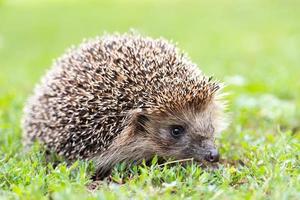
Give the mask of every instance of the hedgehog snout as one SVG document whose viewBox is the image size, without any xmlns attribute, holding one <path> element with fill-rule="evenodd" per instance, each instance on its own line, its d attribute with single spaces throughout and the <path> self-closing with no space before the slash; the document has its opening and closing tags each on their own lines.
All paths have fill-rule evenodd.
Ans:
<svg viewBox="0 0 300 200">
<path fill-rule="evenodd" d="M 220 155 L 217 149 L 211 149 L 209 150 L 208 150 L 205 156 L 205 160 L 209 162 L 218 162 L 220 158 Z"/>
<path fill-rule="evenodd" d="M 218 162 L 220 158 L 220 155 L 217 149 L 215 148 L 208 148 L 210 149 L 203 148 L 199 148 L 196 150 L 192 150 L 194 151 L 192 156 L 195 160 L 200 162 L 204 161 L 211 162 L 211 163 Z"/>
<path fill-rule="evenodd" d="M 214 140 L 209 139 L 207 140 L 195 141 L 191 142 L 185 152 L 191 156 L 196 160 L 200 162 L 204 161 L 213 162 L 218 162 L 220 158 L 220 155 L 216 146 L 213 141 Z"/>
</svg>

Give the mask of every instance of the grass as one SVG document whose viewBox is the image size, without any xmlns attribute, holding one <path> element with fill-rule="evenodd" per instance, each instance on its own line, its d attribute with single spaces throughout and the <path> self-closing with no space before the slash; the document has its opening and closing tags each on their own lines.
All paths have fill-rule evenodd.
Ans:
<svg viewBox="0 0 300 200">
<path fill-rule="evenodd" d="M 299 75 L 300 71 L 300 14 L 298 10 L 300 3 L 295 0 L 262 1 L 258 0 L 248 1 L 241 0 L 235 1 L 220 0 L 216 1 L 109 1 L 34 1 L 0 0 L 0 199 L 146 199 L 291 199 L 300 199 L 300 193 L 300 91 Z M 28 154 L 22 153 L 20 120 L 22 108 L 34 85 L 50 66 L 53 58 L 59 56 L 68 46 L 79 43 L 85 37 L 92 37 L 106 32 L 125 32 L 130 28 L 134 28 L 145 34 L 155 37 L 162 36 L 178 42 L 180 48 L 185 50 L 206 74 L 211 74 L 227 83 L 229 109 L 232 120 L 230 127 L 217 139 L 224 160 L 216 170 L 202 169 L 191 162 L 186 168 L 179 164 L 160 166 L 154 160 L 151 166 L 142 165 L 133 167 L 128 171 L 121 165 L 115 168 L 111 182 L 101 182 L 98 189 L 91 191 L 86 188 L 91 182 L 92 164 L 79 161 L 68 167 L 63 163 L 54 168 L 46 163 L 41 146 L 37 146 Z"/>
</svg>

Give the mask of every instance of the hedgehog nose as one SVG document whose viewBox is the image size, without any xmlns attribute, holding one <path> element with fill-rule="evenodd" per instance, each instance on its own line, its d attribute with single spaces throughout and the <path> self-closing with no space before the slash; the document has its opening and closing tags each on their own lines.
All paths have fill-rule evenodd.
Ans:
<svg viewBox="0 0 300 200">
<path fill-rule="evenodd" d="M 217 150 L 215 149 L 211 149 L 211 151 L 210 149 L 205 157 L 205 160 L 209 162 L 218 162 L 220 157 L 220 156 Z"/>
</svg>

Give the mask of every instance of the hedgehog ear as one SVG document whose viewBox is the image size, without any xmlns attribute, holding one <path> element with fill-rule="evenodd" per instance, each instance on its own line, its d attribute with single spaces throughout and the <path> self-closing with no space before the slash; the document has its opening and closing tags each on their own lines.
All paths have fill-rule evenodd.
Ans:
<svg viewBox="0 0 300 200">
<path fill-rule="evenodd" d="M 127 127 L 131 127 L 132 128 L 134 133 L 141 132 L 143 132 L 147 129 L 145 129 L 147 121 L 149 121 L 149 119 L 145 113 L 145 112 L 140 109 L 136 109 L 129 112 L 127 117 L 126 118 L 126 123 Z"/>
<path fill-rule="evenodd" d="M 146 124 L 149 120 L 149 119 L 146 115 L 142 114 L 139 114 L 136 118 L 136 122 L 135 126 L 137 127 L 135 127 L 137 131 L 140 131 L 145 132 L 146 130 Z"/>
</svg>

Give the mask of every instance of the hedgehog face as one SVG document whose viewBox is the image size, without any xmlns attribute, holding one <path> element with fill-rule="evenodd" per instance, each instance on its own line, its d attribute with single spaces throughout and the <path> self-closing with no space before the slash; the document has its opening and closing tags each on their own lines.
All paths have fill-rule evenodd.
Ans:
<svg viewBox="0 0 300 200">
<path fill-rule="evenodd" d="M 154 147 L 152 151 L 159 156 L 170 158 L 179 159 L 192 158 L 198 161 L 202 161 L 217 162 L 219 159 L 219 154 L 215 146 L 215 134 L 221 131 L 218 123 L 220 116 L 220 110 L 212 103 L 205 108 L 205 109 L 197 111 L 190 109 L 185 109 L 178 111 L 161 115 L 151 116 L 147 116 L 141 115 L 139 121 L 140 127 L 139 129 L 143 136 L 154 145 L 148 145 Z"/>
</svg>

